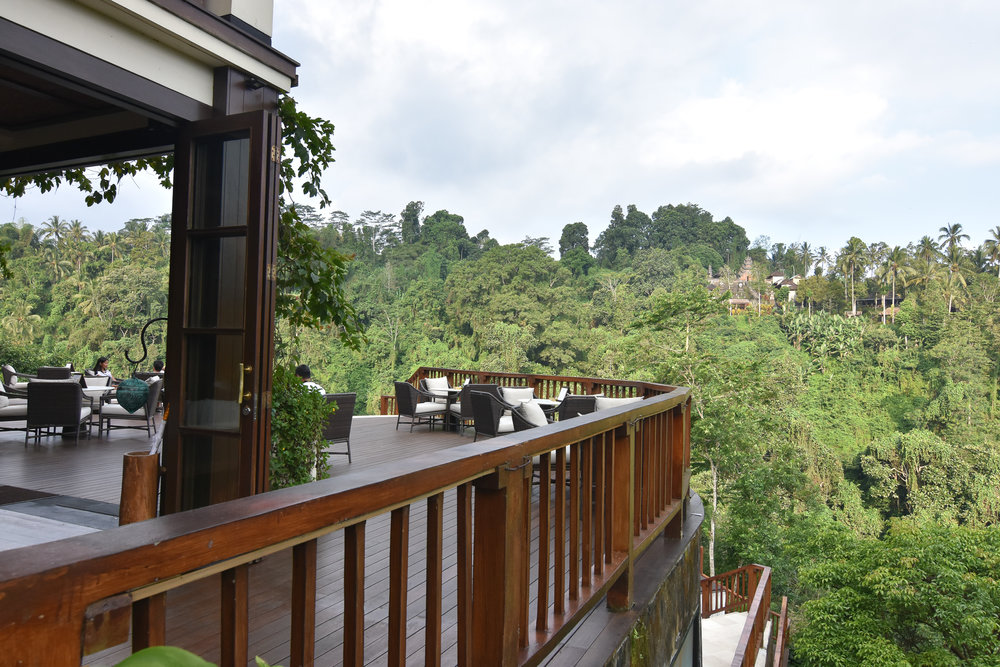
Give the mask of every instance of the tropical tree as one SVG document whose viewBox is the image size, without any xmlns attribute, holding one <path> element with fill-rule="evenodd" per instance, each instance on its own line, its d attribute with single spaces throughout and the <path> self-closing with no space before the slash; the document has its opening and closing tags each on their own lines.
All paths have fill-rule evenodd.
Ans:
<svg viewBox="0 0 1000 667">
<path fill-rule="evenodd" d="M 965 291 L 967 287 L 966 274 L 970 269 L 969 259 L 963 249 L 957 245 L 950 245 L 945 257 L 945 288 L 948 299 L 948 313 L 951 313 L 956 296 L 961 297 L 961 293 Z"/>
<path fill-rule="evenodd" d="M 826 272 L 832 260 L 828 249 L 824 246 L 820 246 L 817 251 L 816 261 L 825 273 Z"/>
<path fill-rule="evenodd" d="M 62 279 L 72 271 L 72 264 L 67 260 L 61 258 L 56 247 L 46 247 L 43 252 L 43 260 L 45 265 L 51 272 L 51 276 L 54 281 Z"/>
<path fill-rule="evenodd" d="M 75 244 L 79 244 L 90 239 L 87 228 L 81 221 L 74 219 L 68 225 L 66 237 L 69 241 Z"/>
<path fill-rule="evenodd" d="M 851 237 L 846 245 L 842 248 L 838 257 L 838 261 L 845 273 L 845 277 L 849 277 L 850 281 L 850 290 L 852 306 L 852 312 L 856 314 L 857 310 L 855 288 L 855 277 L 857 273 L 863 265 L 867 250 L 865 243 L 858 237 Z"/>
<path fill-rule="evenodd" d="M 881 279 L 891 281 L 892 302 L 892 323 L 895 323 L 896 303 L 896 287 L 897 281 L 901 275 L 905 275 L 908 270 L 907 262 L 908 256 L 907 251 L 899 246 L 895 246 L 888 251 L 879 270 Z"/>
<path fill-rule="evenodd" d="M 990 230 L 990 237 L 984 242 L 983 247 L 991 264 L 996 265 L 998 278 L 1000 278 L 1000 224 Z"/>
<path fill-rule="evenodd" d="M 113 265 L 117 256 L 122 254 L 124 248 L 124 244 L 121 237 L 118 232 L 112 232 L 106 236 L 102 249 L 110 250 L 111 256 L 111 264 Z"/>
<path fill-rule="evenodd" d="M 940 227 L 939 230 L 941 233 L 938 238 L 943 248 L 950 250 L 956 246 L 961 244 L 961 240 L 967 240 L 971 237 L 962 231 L 962 225 L 958 222 Z"/>
<path fill-rule="evenodd" d="M 42 233 L 42 237 L 47 240 L 52 239 L 57 247 L 65 236 L 66 237 L 69 231 L 69 224 L 55 215 L 48 220 L 42 223 L 41 227 Z"/>
<path fill-rule="evenodd" d="M 22 343 L 28 343 L 34 340 L 40 334 L 41 317 L 31 312 L 31 308 L 26 301 L 18 301 L 13 306 L 10 313 L 4 316 L 0 322 L 3 331 L 12 338 Z"/>
<path fill-rule="evenodd" d="M 926 235 L 919 240 L 913 254 L 916 258 L 926 264 L 930 264 L 935 261 L 941 255 L 939 245 L 930 237 Z"/>
<path fill-rule="evenodd" d="M 799 255 L 801 259 L 803 269 L 802 276 L 804 278 L 809 276 L 809 269 L 813 263 L 813 252 L 808 242 L 802 242 L 799 248 Z"/>
</svg>

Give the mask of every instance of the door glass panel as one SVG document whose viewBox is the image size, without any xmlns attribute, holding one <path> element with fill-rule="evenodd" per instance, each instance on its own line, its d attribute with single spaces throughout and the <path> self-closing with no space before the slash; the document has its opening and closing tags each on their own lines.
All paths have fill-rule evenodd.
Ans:
<svg viewBox="0 0 1000 667">
<path fill-rule="evenodd" d="M 189 319 L 188 326 L 195 328 L 242 328 L 244 324 L 244 308 L 246 241 L 244 236 L 194 239 L 190 241 Z"/>
<path fill-rule="evenodd" d="M 187 508 L 201 507 L 239 497 L 238 487 L 240 452 L 240 440 L 239 436 L 217 435 L 183 435 L 181 441 L 184 479 L 189 480 L 184 490 L 183 506 Z"/>
<path fill-rule="evenodd" d="M 247 224 L 248 204 L 249 137 L 235 138 L 212 137 L 194 144 L 194 180 L 190 229 L 208 229 L 233 226 L 243 226 Z"/>
<path fill-rule="evenodd" d="M 187 351 L 186 383 L 184 401 L 183 426 L 206 428 L 214 430 L 239 432 L 239 395 L 240 365 L 242 353 L 242 335 L 228 335 L 190 334 L 185 336 Z"/>
</svg>

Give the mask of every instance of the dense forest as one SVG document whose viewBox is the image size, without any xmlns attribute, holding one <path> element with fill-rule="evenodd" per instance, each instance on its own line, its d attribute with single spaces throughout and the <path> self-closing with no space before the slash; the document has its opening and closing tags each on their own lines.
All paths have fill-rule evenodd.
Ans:
<svg viewBox="0 0 1000 667">
<path fill-rule="evenodd" d="M 742 227 L 691 204 L 665 205 L 648 214 L 634 206 L 614 207 L 609 224 L 592 244 L 585 223 L 567 224 L 558 240 L 540 237 L 502 246 L 485 230 L 471 235 L 462 216 L 443 210 L 425 215 L 422 202 L 411 202 L 398 214 L 367 210 L 355 219 L 342 211 L 323 216 L 305 206 L 300 212 L 321 244 L 352 256 L 344 287 L 367 334 L 359 350 L 346 346 L 337 332 L 279 323 L 280 362 L 305 362 L 328 391 L 356 391 L 360 411 L 375 412 L 379 396 L 421 365 L 639 379 L 691 386 L 694 393 L 693 486 L 706 502 L 706 567 L 720 573 L 750 562 L 772 565 L 777 595 L 787 595 L 793 608 L 793 661 L 807 665 L 997 664 L 1000 649 L 1000 421 L 997 404 L 1000 373 L 1000 225 L 985 239 L 970 239 L 959 224 L 947 224 L 903 248 L 853 237 L 841 249 L 749 239 Z M 18 369 L 53 362 L 92 366 L 98 354 L 111 357 L 113 371 L 128 372 L 124 352 L 139 353 L 138 331 L 149 318 L 166 316 L 169 218 L 130 220 L 117 233 L 89 232 L 83 223 L 54 217 L 36 226 L 24 223 L 0 226 L 7 264 L 0 305 L 0 356 Z M 163 355 L 162 328 L 153 332 L 152 356 Z"/>
</svg>

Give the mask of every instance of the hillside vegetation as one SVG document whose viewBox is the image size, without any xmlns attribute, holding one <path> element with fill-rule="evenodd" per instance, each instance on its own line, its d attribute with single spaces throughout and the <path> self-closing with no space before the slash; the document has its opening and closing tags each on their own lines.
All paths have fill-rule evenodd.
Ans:
<svg viewBox="0 0 1000 667">
<path fill-rule="evenodd" d="M 994 664 L 1000 647 L 1000 418 L 997 405 L 1000 364 L 1000 226 L 975 249 L 959 224 L 949 224 L 903 248 L 853 237 L 840 249 L 748 239 L 742 227 L 692 205 L 665 205 L 648 215 L 633 206 L 615 207 L 609 225 L 591 248 L 586 225 L 566 224 L 559 239 L 527 238 L 519 244 L 499 245 L 486 230 L 471 235 L 462 217 L 444 210 L 425 216 L 421 202 L 412 202 L 398 215 L 368 210 L 355 219 L 340 211 L 324 217 L 306 208 L 300 211 L 321 244 L 354 256 L 343 287 L 368 335 L 360 349 L 346 348 L 337 332 L 279 325 L 280 363 L 306 362 L 328 391 L 356 391 L 361 411 L 376 412 L 379 397 L 420 365 L 662 381 L 694 388 L 693 485 L 706 502 L 706 566 L 719 573 L 753 562 L 773 566 L 777 595 L 788 595 L 793 609 L 793 659 L 808 665 Z M 138 332 L 148 318 L 166 316 L 169 227 L 168 219 L 129 220 L 119 232 L 90 234 L 81 223 L 53 218 L 38 226 L 11 223 L 0 227 L 10 273 L 2 287 L 0 357 L 26 370 L 45 362 L 92 366 L 97 355 L 108 355 L 117 374 L 127 373 L 124 352 L 139 353 Z M 163 355 L 162 327 L 153 333 L 151 358 Z M 769 276 L 799 276 L 797 286 Z"/>
</svg>

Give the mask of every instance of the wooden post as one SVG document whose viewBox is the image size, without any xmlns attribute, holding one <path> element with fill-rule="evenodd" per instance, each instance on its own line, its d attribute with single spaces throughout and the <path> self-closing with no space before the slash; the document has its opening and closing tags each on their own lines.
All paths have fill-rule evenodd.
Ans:
<svg viewBox="0 0 1000 667">
<path fill-rule="evenodd" d="M 159 454 L 149 454 L 147 450 L 124 453 L 123 464 L 122 486 L 119 509 L 119 526 L 155 518 L 156 512 L 159 481 Z M 165 595 L 161 593 L 136 602 L 132 606 L 132 647 L 134 652 L 150 646 L 166 644 Z"/>
<path fill-rule="evenodd" d="M 612 446 L 614 450 L 613 468 L 608 472 L 614 481 L 614 491 L 611 498 L 611 552 L 625 555 L 628 561 L 625 572 L 620 576 L 608 591 L 607 602 L 609 609 L 616 611 L 631 609 L 633 588 L 633 566 L 632 562 L 633 538 L 633 518 L 636 511 L 634 494 L 635 446 L 635 433 L 633 427 L 622 426 L 615 430 Z"/>
<path fill-rule="evenodd" d="M 159 482 L 159 454 L 149 454 L 146 450 L 124 453 L 122 483 L 119 512 L 119 526 L 148 519 L 155 517 Z"/>
<path fill-rule="evenodd" d="M 523 569 L 527 567 L 527 553 L 523 550 L 526 531 L 525 518 L 522 513 L 523 469 L 500 468 L 494 474 L 476 481 L 474 534 L 472 664 L 511 666 L 518 665 L 520 612 L 525 603 L 526 592 L 522 587 Z"/>
</svg>

